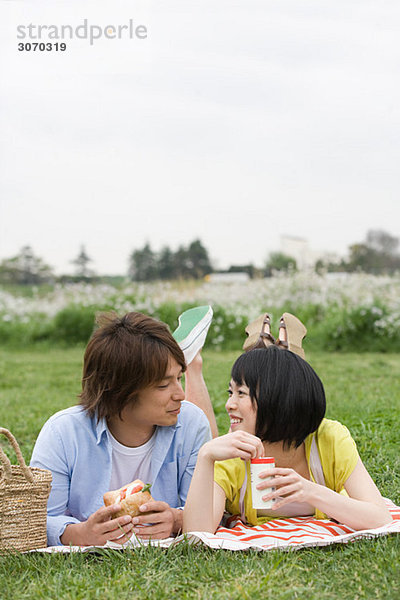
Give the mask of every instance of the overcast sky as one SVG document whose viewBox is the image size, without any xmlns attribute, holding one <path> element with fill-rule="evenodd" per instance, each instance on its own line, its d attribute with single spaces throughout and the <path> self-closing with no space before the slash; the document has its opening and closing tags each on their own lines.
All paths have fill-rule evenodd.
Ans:
<svg viewBox="0 0 400 600">
<path fill-rule="evenodd" d="M 16 254 L 26 243 L 59 273 L 72 270 L 71 262 L 83 243 L 98 273 L 125 273 L 129 254 L 148 240 L 156 251 L 166 244 L 173 248 L 200 237 L 218 267 L 251 262 L 261 266 L 269 252 L 279 248 L 281 234 L 306 237 L 312 249 L 345 253 L 349 244 L 363 240 L 368 229 L 379 228 L 400 236 L 399 166 L 400 160 L 400 3 L 396 0 L 201 0 L 114 0 L 110 2 L 0 0 L 1 88 L 0 121 L 1 150 L 0 181 L 0 260 Z M 18 52 L 17 25 L 81 25 L 86 18 L 89 25 L 146 25 L 147 39 L 100 39 L 92 44 L 86 39 L 66 40 L 66 52 Z"/>
</svg>

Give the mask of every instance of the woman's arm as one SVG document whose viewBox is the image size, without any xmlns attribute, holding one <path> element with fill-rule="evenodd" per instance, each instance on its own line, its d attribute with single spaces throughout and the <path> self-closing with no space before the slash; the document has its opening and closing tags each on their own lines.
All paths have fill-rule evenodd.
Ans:
<svg viewBox="0 0 400 600">
<path fill-rule="evenodd" d="M 202 449 L 199 454 L 197 463 L 190 487 L 186 504 L 183 513 L 183 532 L 196 531 L 203 531 L 214 533 L 220 523 L 223 513 L 226 499 L 225 494 L 221 487 L 214 482 L 214 460 Z"/>
<path fill-rule="evenodd" d="M 205 531 L 214 533 L 220 522 L 223 514 L 226 498 L 225 493 L 221 487 L 214 482 L 214 465 L 215 461 L 223 460 L 240 457 L 244 460 L 248 460 L 252 458 L 262 456 L 264 451 L 261 441 L 256 437 L 244 431 L 238 431 L 209 441 L 200 450 L 184 510 L 183 521 L 183 531 Z"/>
<path fill-rule="evenodd" d="M 391 522 L 392 518 L 380 493 L 361 460 L 359 459 L 355 468 L 344 484 L 345 489 L 349 497 L 344 496 L 326 487 L 305 479 L 292 469 L 276 468 L 265 473 L 265 477 L 273 475 L 274 479 L 264 484 L 260 484 L 260 490 L 272 485 L 277 488 L 275 492 L 266 494 L 262 499 L 266 500 L 283 496 L 274 506 L 274 511 L 291 502 L 307 502 L 337 521 L 356 530 L 376 528 Z"/>
<path fill-rule="evenodd" d="M 350 498 L 357 502 L 358 508 L 362 502 L 363 506 L 361 510 L 365 513 L 365 517 L 370 518 L 370 522 L 375 520 L 376 524 L 368 527 L 379 527 L 392 521 L 392 517 L 381 494 L 364 465 L 360 458 L 355 468 L 345 483 L 344 487 Z"/>
</svg>

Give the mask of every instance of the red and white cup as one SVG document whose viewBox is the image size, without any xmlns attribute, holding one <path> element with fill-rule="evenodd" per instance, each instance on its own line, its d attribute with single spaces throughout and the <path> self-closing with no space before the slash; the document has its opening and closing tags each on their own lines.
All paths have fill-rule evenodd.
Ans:
<svg viewBox="0 0 400 600">
<path fill-rule="evenodd" d="M 252 502 L 253 508 L 257 510 L 268 509 L 274 508 L 273 507 L 275 500 L 263 501 L 262 497 L 275 490 L 274 486 L 270 488 L 265 488 L 261 490 L 256 487 L 259 483 L 265 482 L 272 478 L 260 478 L 259 475 L 264 472 L 275 467 L 275 461 L 274 457 L 261 457 L 263 458 L 251 459 L 250 465 L 251 479 Z"/>
</svg>

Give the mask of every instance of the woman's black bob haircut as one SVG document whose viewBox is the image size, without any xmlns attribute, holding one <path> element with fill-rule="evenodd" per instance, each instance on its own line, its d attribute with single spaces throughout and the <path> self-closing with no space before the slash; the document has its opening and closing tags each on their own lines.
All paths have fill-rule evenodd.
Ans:
<svg viewBox="0 0 400 600">
<path fill-rule="evenodd" d="M 280 349 L 274 346 L 269 346 L 265 348 L 254 349 L 242 354 L 235 362 L 232 368 L 231 376 L 236 385 L 246 385 L 249 389 L 252 402 L 257 405 L 256 429 L 255 434 L 263 441 L 271 443 L 283 441 L 286 447 L 299 447 L 304 441 L 306 437 L 318 428 L 325 414 L 326 406 L 325 394 L 323 385 L 317 374 L 307 362 L 289 350 Z"/>
</svg>

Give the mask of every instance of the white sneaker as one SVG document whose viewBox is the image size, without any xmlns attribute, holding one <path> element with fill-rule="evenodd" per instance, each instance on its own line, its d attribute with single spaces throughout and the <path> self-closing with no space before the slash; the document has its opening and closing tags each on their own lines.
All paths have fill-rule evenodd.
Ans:
<svg viewBox="0 0 400 600">
<path fill-rule="evenodd" d="M 207 305 L 193 308 L 186 311 L 179 316 L 178 320 L 179 324 L 177 329 L 173 332 L 173 336 L 178 343 L 184 354 L 187 366 L 193 359 L 203 346 L 212 320 L 213 312 L 212 307 Z"/>
</svg>

